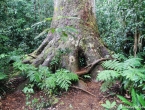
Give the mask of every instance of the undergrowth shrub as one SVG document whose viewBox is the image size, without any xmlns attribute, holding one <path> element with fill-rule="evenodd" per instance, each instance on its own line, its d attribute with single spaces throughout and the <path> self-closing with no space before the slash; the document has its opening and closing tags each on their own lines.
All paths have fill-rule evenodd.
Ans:
<svg viewBox="0 0 145 110">
<path fill-rule="evenodd" d="M 30 82 L 34 83 L 43 90 L 49 91 L 53 91 L 54 92 L 56 90 L 60 89 L 65 90 L 67 91 L 70 86 L 72 81 L 76 81 L 78 80 L 78 76 L 76 74 L 72 73 L 69 71 L 64 69 L 60 69 L 58 70 L 54 73 L 52 73 L 48 67 L 39 66 L 38 68 L 35 67 L 31 65 L 27 64 L 23 64 L 20 62 L 15 62 L 14 64 L 14 68 L 17 70 L 21 71 L 21 73 L 27 76 L 30 80 Z"/>
<path fill-rule="evenodd" d="M 8 91 L 9 92 L 12 91 L 14 88 L 10 86 L 10 85 L 13 83 L 8 80 L 13 77 L 15 73 L 14 73 L 12 65 L 15 61 L 20 61 L 20 60 L 22 56 L 22 52 L 19 51 L 21 50 L 17 50 L 13 51 L 5 53 L 0 54 L 0 96 L 4 97 Z"/>
<path fill-rule="evenodd" d="M 103 81 L 103 83 L 101 87 L 101 90 L 104 91 L 108 90 L 116 81 L 120 81 L 121 87 L 121 89 L 123 89 L 131 91 L 132 88 L 134 88 L 141 92 L 144 90 L 145 90 L 145 69 L 141 63 L 142 59 L 140 58 L 130 58 L 128 59 L 123 61 L 115 59 L 116 60 L 112 60 L 106 61 L 103 63 L 102 64 L 103 67 L 107 69 L 102 71 L 98 74 L 97 79 L 99 81 Z"/>
<path fill-rule="evenodd" d="M 26 64 L 21 63 L 23 62 L 15 62 L 14 65 L 14 67 L 16 71 L 20 71 L 22 75 L 24 75 L 30 80 L 30 84 L 23 89 L 23 91 L 26 95 L 26 106 L 29 108 L 38 109 L 38 110 L 42 108 L 48 106 L 46 107 L 51 106 L 57 103 L 58 101 L 54 94 L 56 94 L 60 93 L 61 90 L 66 90 L 66 92 L 71 85 L 72 83 L 72 81 L 76 81 L 78 80 L 78 76 L 76 74 L 72 73 L 69 71 L 65 69 L 59 69 L 54 73 L 52 73 L 52 72 L 48 67 L 40 66 L 37 68 L 32 65 Z M 31 95 L 34 93 L 34 85 L 35 85 L 40 88 L 40 89 L 44 91 L 45 95 L 45 98 L 42 96 L 39 97 L 39 99 L 33 99 Z"/>
<path fill-rule="evenodd" d="M 124 103 L 122 104 L 128 105 L 126 106 L 125 106 L 121 104 L 117 107 L 119 108 L 120 106 L 120 109 L 119 110 L 123 109 L 127 110 L 127 106 L 133 107 L 131 109 L 139 110 L 143 110 L 145 107 L 145 96 L 143 94 L 139 94 L 133 89 L 132 88 L 131 93 L 132 100 L 130 101 L 124 97 L 119 95 L 116 96 Z"/>
</svg>

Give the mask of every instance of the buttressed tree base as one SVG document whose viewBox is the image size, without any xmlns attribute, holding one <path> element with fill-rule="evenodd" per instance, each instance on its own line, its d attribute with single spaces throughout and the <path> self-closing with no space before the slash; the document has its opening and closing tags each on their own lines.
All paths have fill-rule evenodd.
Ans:
<svg viewBox="0 0 145 110">
<path fill-rule="evenodd" d="M 54 12 L 52 21 L 51 25 L 51 29 L 53 29 L 58 30 L 62 28 L 61 32 L 56 31 L 53 33 L 52 31 L 48 32 L 47 36 L 39 47 L 34 52 L 30 54 L 26 60 L 25 59 L 24 63 L 30 63 L 36 66 L 43 65 L 43 66 L 47 66 L 49 67 L 52 60 L 55 56 L 57 51 L 62 50 L 69 50 L 69 52 L 68 52 L 61 57 L 61 59 L 60 63 L 62 67 L 67 69 L 79 75 L 89 73 L 87 72 L 92 73 L 92 77 L 94 77 L 99 69 L 101 69 L 101 65 L 97 65 L 100 61 L 108 59 L 108 55 L 110 58 L 110 54 L 109 51 L 104 45 L 100 37 L 99 36 L 98 28 L 96 23 L 95 12 L 95 4 L 94 0 L 54 0 Z M 63 29 L 67 29 L 65 28 L 71 29 L 77 31 L 69 31 L 63 30 Z M 85 65 L 81 66 L 80 67 L 81 58 L 84 58 L 83 59 L 82 63 Z M 66 40 L 63 40 L 61 36 L 65 34 Z"/>
</svg>

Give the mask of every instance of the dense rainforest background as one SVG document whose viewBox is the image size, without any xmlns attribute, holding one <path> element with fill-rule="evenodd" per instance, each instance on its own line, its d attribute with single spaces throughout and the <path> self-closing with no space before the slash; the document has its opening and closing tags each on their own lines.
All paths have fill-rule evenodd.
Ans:
<svg viewBox="0 0 145 110">
<path fill-rule="evenodd" d="M 55 58 L 51 61 L 51 65 L 49 68 L 40 66 L 37 68 L 31 65 L 22 63 L 23 59 L 24 59 L 39 46 L 46 36 L 49 31 L 54 33 L 57 31 L 63 31 L 60 29 L 50 29 L 54 9 L 53 4 L 53 0 L 1 0 L 0 3 L 0 70 L 0 100 L 4 99 L 7 94 L 13 92 L 17 88 L 13 87 L 16 79 L 19 78 L 20 82 L 27 81 L 26 78 L 30 80 L 26 87 L 25 85 L 22 90 L 26 95 L 26 105 L 35 109 L 36 108 L 41 110 L 46 103 L 40 104 L 42 105 L 36 107 L 36 100 L 30 100 L 31 95 L 37 89 L 45 91 L 45 92 L 50 99 L 46 102 L 50 106 L 56 103 L 56 98 L 54 98 L 54 94 L 60 94 L 60 90 L 62 91 L 66 90 L 67 92 L 70 86 L 81 78 L 64 68 L 60 68 L 59 62 L 62 55 L 66 54 L 69 50 L 61 50 L 57 52 Z M 111 96 L 116 96 L 118 99 L 111 102 L 106 99 L 106 103 L 102 104 L 104 109 L 111 110 L 115 108 L 119 110 L 130 110 L 129 106 L 136 110 L 141 110 L 145 109 L 145 9 L 145 0 L 96 0 L 95 3 L 96 8 L 95 12 L 97 25 L 99 30 L 99 36 L 102 38 L 105 45 L 111 52 L 113 58 L 102 63 L 104 70 L 99 73 L 95 79 L 101 82 L 101 91 L 107 93 Z M 81 66 L 85 65 L 84 56 L 80 54 L 79 61 L 79 65 Z M 86 80 L 91 79 L 91 76 L 88 74 L 80 77 Z M 67 39 L 67 33 L 63 32 L 62 39 Z M 76 29 L 69 27 L 67 31 L 76 31 Z M 118 103 L 117 100 L 121 100 Z"/>
</svg>

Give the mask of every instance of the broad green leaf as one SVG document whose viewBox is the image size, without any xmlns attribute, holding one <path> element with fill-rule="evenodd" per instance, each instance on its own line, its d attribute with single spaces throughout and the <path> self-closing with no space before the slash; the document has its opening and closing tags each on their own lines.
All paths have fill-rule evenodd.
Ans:
<svg viewBox="0 0 145 110">
<path fill-rule="evenodd" d="M 118 98 L 123 102 L 128 105 L 132 106 L 133 104 L 130 102 L 125 98 L 123 96 L 117 95 Z"/>
<path fill-rule="evenodd" d="M 144 100 L 142 95 L 138 95 L 137 93 L 137 97 L 142 107 L 143 105 L 145 108 L 145 98 Z"/>
<path fill-rule="evenodd" d="M 133 89 L 132 88 L 131 94 L 132 98 L 132 102 L 134 106 L 137 105 L 138 105 L 136 94 L 135 90 Z"/>
</svg>

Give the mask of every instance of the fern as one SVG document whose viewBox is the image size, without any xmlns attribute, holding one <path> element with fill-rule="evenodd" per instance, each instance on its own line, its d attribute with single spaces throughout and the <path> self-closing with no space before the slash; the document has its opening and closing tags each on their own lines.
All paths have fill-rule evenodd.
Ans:
<svg viewBox="0 0 145 110">
<path fill-rule="evenodd" d="M 112 60 L 114 61 L 111 60 L 107 61 L 106 61 L 101 65 L 107 69 L 112 69 L 118 71 L 118 72 L 123 70 L 123 64 L 121 63 L 118 62 L 120 61 Z"/>
<path fill-rule="evenodd" d="M 72 73 L 68 71 L 67 75 L 71 81 L 77 81 L 78 79 L 78 78 L 77 74 Z"/>
<path fill-rule="evenodd" d="M 23 63 L 19 61 L 20 62 L 16 62 L 13 64 L 13 68 L 14 66 L 15 70 L 20 70 L 18 71 L 29 73 L 27 72 L 32 70 L 35 71 L 38 69 L 33 66 L 28 64 L 23 64 Z"/>
<path fill-rule="evenodd" d="M 35 68 L 34 66 L 26 64 L 22 64 L 21 62 L 16 62 L 14 63 L 14 67 L 17 71 L 18 70 L 27 75 L 27 76 L 30 80 L 32 82 L 38 85 L 41 89 L 46 89 L 44 90 L 49 89 L 47 90 L 51 89 L 53 90 L 57 88 L 58 87 L 62 89 L 65 89 L 67 91 L 70 85 L 71 85 L 71 81 L 76 81 L 78 80 L 78 76 L 75 74 L 70 72 L 70 71 L 63 69 L 57 70 L 55 74 L 52 74 L 48 67 L 39 66 L 39 68 Z"/>
<path fill-rule="evenodd" d="M 139 58 L 132 58 L 130 59 L 129 59 L 125 61 L 124 60 L 123 67 L 125 69 L 127 69 L 131 67 L 131 68 L 140 67 L 141 65 L 140 61 L 142 60 Z"/>
<path fill-rule="evenodd" d="M 100 88 L 102 92 L 108 91 L 107 90 L 112 86 L 113 82 L 111 80 L 107 80 L 109 81 L 105 81 L 102 85 L 101 88 Z"/>
<path fill-rule="evenodd" d="M 101 65 L 105 68 L 109 70 L 104 70 L 99 73 L 97 77 L 97 80 L 101 81 L 105 81 L 104 82 L 101 88 L 101 89 L 103 88 L 107 88 L 107 86 L 110 86 L 105 82 L 110 81 L 121 80 L 125 89 L 130 89 L 130 87 L 135 87 L 137 88 L 142 87 L 142 91 L 144 87 L 145 75 L 145 68 L 142 67 L 141 62 L 142 59 L 138 58 L 132 58 L 128 59 L 124 61 L 120 62 L 116 60 L 112 60 L 106 61 Z"/>
<path fill-rule="evenodd" d="M 78 80 L 78 76 L 76 74 L 72 73 L 67 70 L 63 69 L 59 69 L 61 70 L 57 70 L 57 72 L 55 74 L 57 79 L 56 82 L 59 87 L 66 90 L 66 92 L 71 84 L 71 81 L 74 80 Z"/>
<path fill-rule="evenodd" d="M 57 80 L 55 76 L 53 75 L 45 79 L 44 84 L 43 82 L 43 87 L 41 88 L 45 88 L 46 87 L 48 89 L 55 89 L 56 87 L 56 80 Z"/>
<path fill-rule="evenodd" d="M 120 75 L 117 71 L 111 70 L 105 70 L 103 71 L 102 71 L 98 74 L 97 79 L 99 81 L 104 81 L 104 82 L 101 87 L 102 88 L 100 88 L 102 92 L 104 92 L 108 90 L 108 87 L 109 89 L 112 85 L 114 80 L 118 78 Z"/>
<path fill-rule="evenodd" d="M 5 74 L 0 72 L 0 80 L 6 79 L 7 78 L 7 74 L 6 76 Z"/>
<path fill-rule="evenodd" d="M 122 54 L 117 53 L 119 54 L 114 54 L 113 57 L 114 58 L 120 61 L 123 61 L 128 59 Z"/>
<path fill-rule="evenodd" d="M 119 77 L 120 75 L 117 71 L 111 70 L 103 70 L 105 71 L 101 71 L 98 75 L 97 80 L 102 81 L 114 80 L 115 79 Z"/>
<path fill-rule="evenodd" d="M 128 89 L 132 88 L 132 85 L 130 81 L 128 80 L 124 80 L 122 81 L 123 89 L 127 90 L 125 89 Z"/>
<path fill-rule="evenodd" d="M 145 75 L 141 72 L 145 71 L 145 69 L 129 68 L 128 70 L 123 71 L 123 72 L 122 76 L 127 77 L 125 78 L 131 80 L 129 81 L 133 81 L 137 82 L 142 79 L 143 80 L 145 80 Z"/>
</svg>

